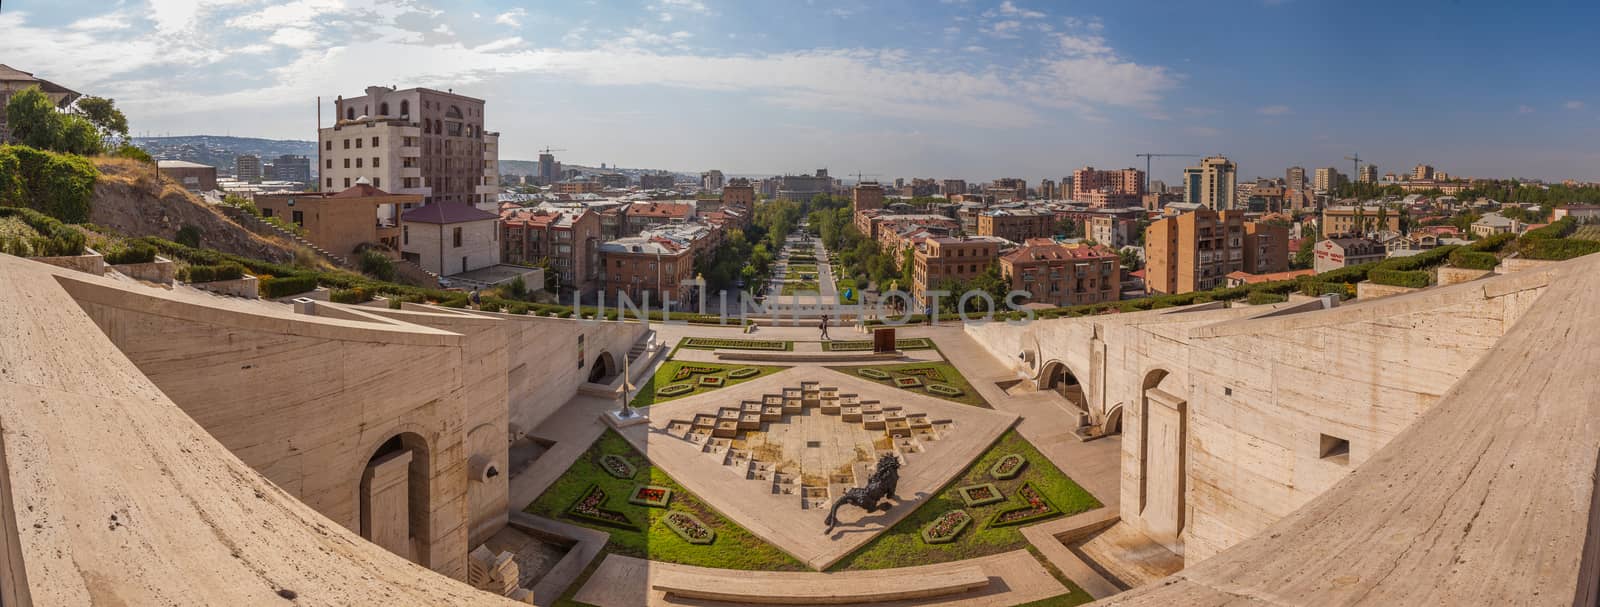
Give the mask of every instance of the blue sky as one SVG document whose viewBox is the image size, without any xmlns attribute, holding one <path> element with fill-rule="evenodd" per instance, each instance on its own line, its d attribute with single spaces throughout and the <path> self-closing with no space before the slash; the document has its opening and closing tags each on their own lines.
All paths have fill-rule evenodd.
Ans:
<svg viewBox="0 0 1600 607">
<path fill-rule="evenodd" d="M 1423 161 L 1455 175 L 1600 180 L 1600 66 L 1590 30 L 1600 6 L 1585 3 L 1415 2 L 1268 0 L 1053 2 L 1019 0 L 803 1 L 661 0 L 566 2 L 404 0 L 8 0 L 0 16 L 0 61 L 85 92 L 115 97 L 140 134 L 218 134 L 311 139 L 315 130 L 314 98 L 359 93 L 367 83 L 446 88 L 487 99 L 489 128 L 502 132 L 502 158 L 530 158 L 544 145 L 568 149 L 559 157 L 576 163 L 751 173 L 800 172 L 828 166 L 836 175 L 861 171 L 885 177 L 1057 178 L 1080 166 L 1143 166 L 1135 152 L 1223 153 L 1238 161 L 1245 176 L 1278 176 L 1289 165 L 1348 167 L 1352 151 L 1395 173 Z M 1157 161 L 1154 176 L 1174 183 L 1184 160 Z"/>
</svg>

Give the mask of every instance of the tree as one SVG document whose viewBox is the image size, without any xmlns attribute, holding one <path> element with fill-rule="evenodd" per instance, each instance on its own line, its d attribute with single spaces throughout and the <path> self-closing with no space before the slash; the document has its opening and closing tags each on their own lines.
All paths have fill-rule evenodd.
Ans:
<svg viewBox="0 0 1600 607">
<path fill-rule="evenodd" d="M 40 149 L 55 150 L 61 135 L 62 123 L 58 116 L 53 103 L 38 87 L 28 87 L 12 96 L 5 109 L 9 128 L 14 139 L 24 145 Z"/>
<path fill-rule="evenodd" d="M 1291 269 L 1304 269 L 1311 268 L 1314 264 L 1314 254 L 1315 238 L 1302 238 L 1302 243 L 1291 262 Z"/>
<path fill-rule="evenodd" d="M 128 137 L 129 129 L 126 117 L 119 109 L 115 107 L 114 100 L 108 98 L 90 96 L 79 99 L 76 105 L 78 110 L 99 132 L 102 146 L 108 149 L 114 147 L 118 140 L 125 141 Z"/>
<path fill-rule="evenodd" d="M 1120 265 L 1126 270 L 1131 272 L 1140 268 L 1140 261 L 1138 252 L 1130 248 L 1121 250 L 1119 254 L 1120 260 Z"/>
<path fill-rule="evenodd" d="M 1076 220 L 1069 218 L 1064 218 L 1057 222 L 1055 229 L 1056 234 L 1068 238 L 1075 238 L 1082 236 L 1082 231 L 1079 224 Z"/>
</svg>

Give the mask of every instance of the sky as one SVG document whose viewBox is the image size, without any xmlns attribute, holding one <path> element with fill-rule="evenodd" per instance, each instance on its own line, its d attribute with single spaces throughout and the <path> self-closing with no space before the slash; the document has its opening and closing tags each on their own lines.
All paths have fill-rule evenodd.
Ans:
<svg viewBox="0 0 1600 607">
<path fill-rule="evenodd" d="M 316 98 L 322 96 L 326 121 L 336 95 L 360 95 L 367 85 L 425 86 L 485 98 L 487 129 L 500 132 L 502 159 L 530 159 L 548 145 L 567 163 L 739 174 L 801 173 L 824 167 L 839 176 L 1057 179 L 1082 166 L 1144 168 L 1138 153 L 1225 154 L 1239 164 L 1241 177 L 1280 176 L 1288 166 L 1351 168 L 1351 153 L 1399 174 L 1422 162 L 1459 176 L 1600 180 L 1600 66 L 1591 33 L 1600 4 L 1486 1 L 1416 2 L 1273 0 L 1050 2 L 1039 0 L 634 0 L 623 1 L 381 0 L 6 0 L 0 8 L 0 62 L 83 92 L 116 99 L 137 135 L 226 135 L 315 140 Z M 1190 158 L 1155 159 L 1152 176 L 1174 184 Z"/>
</svg>

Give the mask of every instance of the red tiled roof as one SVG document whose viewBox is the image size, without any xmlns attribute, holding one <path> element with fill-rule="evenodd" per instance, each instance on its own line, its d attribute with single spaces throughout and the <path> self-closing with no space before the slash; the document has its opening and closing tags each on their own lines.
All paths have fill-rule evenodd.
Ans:
<svg viewBox="0 0 1600 607">
<path fill-rule="evenodd" d="M 409 223 L 420 223 L 449 224 L 498 219 L 497 215 L 484 211 L 463 202 L 447 203 L 436 202 L 419 207 L 406 212 L 401 216 L 402 221 Z"/>
<path fill-rule="evenodd" d="M 352 198 L 382 196 L 389 196 L 392 195 L 369 184 L 362 183 L 351 187 L 330 196 L 332 198 Z"/>
<path fill-rule="evenodd" d="M 1030 261 L 1057 260 L 1097 260 L 1106 258 L 1117 259 L 1118 255 L 1102 245 L 1090 245 L 1040 244 L 1030 238 L 1030 244 L 1020 247 L 1002 258 L 1014 263 Z"/>
<path fill-rule="evenodd" d="M 1231 272 L 1226 275 L 1227 278 L 1240 280 L 1247 284 L 1253 284 L 1293 279 L 1302 276 L 1314 275 L 1315 271 L 1311 269 L 1303 269 L 1290 271 L 1264 274 L 1252 274 L 1239 271 Z"/>
</svg>

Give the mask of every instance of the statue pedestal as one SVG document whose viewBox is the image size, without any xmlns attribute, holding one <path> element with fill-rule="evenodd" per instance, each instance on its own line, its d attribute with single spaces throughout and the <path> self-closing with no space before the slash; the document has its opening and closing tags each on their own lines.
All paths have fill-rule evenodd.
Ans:
<svg viewBox="0 0 1600 607">
<path fill-rule="evenodd" d="M 649 422 L 649 417 L 645 414 L 637 409 L 633 410 L 633 415 L 626 417 L 622 417 L 616 409 L 606 411 L 601 417 L 605 423 L 614 429 L 619 430 L 624 428 Z"/>
</svg>

